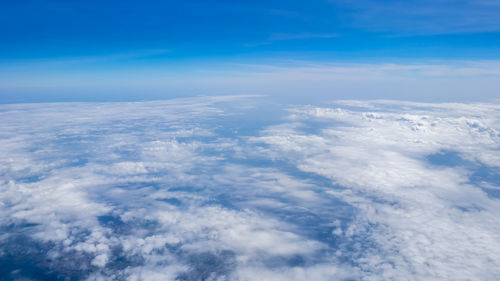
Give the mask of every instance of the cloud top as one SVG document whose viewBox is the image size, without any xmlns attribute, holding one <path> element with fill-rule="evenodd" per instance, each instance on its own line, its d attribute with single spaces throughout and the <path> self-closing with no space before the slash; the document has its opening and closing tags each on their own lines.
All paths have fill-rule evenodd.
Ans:
<svg viewBox="0 0 500 281">
<path fill-rule="evenodd" d="M 494 103 L 458 104 L 417 103 L 393 101 L 338 101 L 327 106 L 314 106 L 269 104 L 263 98 L 228 96 L 134 103 L 68 103 L 0 105 L 0 149 L 3 156 L 0 162 L 0 248 L 1 278 L 8 280 L 28 279 L 135 280 L 490 280 L 500 274 L 499 181 L 500 106 Z"/>
</svg>

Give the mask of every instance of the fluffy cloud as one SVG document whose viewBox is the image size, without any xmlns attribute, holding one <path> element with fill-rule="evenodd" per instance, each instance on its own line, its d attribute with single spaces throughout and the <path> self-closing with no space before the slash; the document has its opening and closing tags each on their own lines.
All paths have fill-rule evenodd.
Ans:
<svg viewBox="0 0 500 281">
<path fill-rule="evenodd" d="M 345 228 L 344 235 L 356 248 L 354 261 L 365 274 L 363 278 L 369 280 L 412 280 L 475 279 L 490 280 L 499 274 L 500 252 L 498 218 L 500 204 L 497 198 L 493 198 L 469 179 L 475 165 L 497 170 L 500 162 L 498 151 L 500 141 L 499 128 L 499 106 L 484 104 L 465 105 L 461 104 L 420 104 L 389 102 L 342 102 L 338 108 L 302 107 L 292 109 L 290 118 L 294 123 L 268 128 L 263 136 L 251 139 L 270 145 L 270 153 L 293 162 L 301 170 L 318 174 L 330 179 L 344 188 L 327 192 L 355 206 L 358 211 L 357 219 Z M 465 164 L 452 167 L 428 161 L 429 155 L 451 150 L 459 154 Z M 314 135 L 306 131 L 307 122 L 322 122 L 322 129 Z M 367 240 L 374 244 L 366 248 Z M 355 106 L 350 110 L 344 109 Z"/>
<path fill-rule="evenodd" d="M 499 203 L 494 191 L 499 184 L 495 174 L 499 170 L 500 107 L 495 104 L 423 104 L 387 101 L 342 101 L 328 107 L 288 106 L 285 119 L 266 120 L 265 125 L 253 122 L 261 114 L 252 97 L 212 97 L 144 103 L 95 103 L 2 105 L 0 109 L 0 149 L 3 156 L 0 160 L 0 248 L 1 277 L 7 280 L 23 279 L 152 280 L 439 280 L 491 280 L 500 273 Z M 284 110 L 276 105 L 275 112 Z"/>
</svg>

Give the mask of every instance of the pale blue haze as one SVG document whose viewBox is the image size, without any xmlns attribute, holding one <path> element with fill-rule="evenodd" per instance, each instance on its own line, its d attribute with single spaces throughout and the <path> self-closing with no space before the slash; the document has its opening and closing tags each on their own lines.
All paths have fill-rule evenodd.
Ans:
<svg viewBox="0 0 500 281">
<path fill-rule="evenodd" d="M 118 101 L 151 100 L 200 95 L 263 94 L 301 101 L 305 91 L 314 100 L 353 98 L 382 98 L 431 101 L 436 100 L 453 101 L 490 100 L 497 97 L 500 47 L 500 5 L 495 1 L 446 0 L 442 1 L 330 1 L 324 0 L 302 1 L 150 1 L 83 1 L 24 0 L 0 2 L 0 102 L 99 101 Z M 388 73 L 380 69 L 388 64 L 404 69 Z M 361 68 L 374 68 L 370 73 L 376 76 L 367 80 Z M 442 71 L 418 71 L 429 66 L 446 69 Z M 315 69 L 312 76 L 306 69 L 311 67 L 321 69 L 319 74 Z M 470 93 L 480 85 L 483 90 Z M 332 73 L 331 67 L 343 68 Z M 268 72 L 275 74 L 266 79 Z M 408 66 L 416 69 L 408 72 Z"/>
</svg>

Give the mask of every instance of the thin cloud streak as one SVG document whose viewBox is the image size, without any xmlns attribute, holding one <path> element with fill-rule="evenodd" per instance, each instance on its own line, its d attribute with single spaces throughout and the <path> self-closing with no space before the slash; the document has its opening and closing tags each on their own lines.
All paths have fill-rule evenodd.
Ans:
<svg viewBox="0 0 500 281">
<path fill-rule="evenodd" d="M 350 21 L 350 25 L 385 34 L 404 36 L 448 34 L 484 32 L 493 32 L 500 31 L 500 21 L 498 17 L 499 6 L 490 1 L 459 1 L 455 0 L 433 1 L 391 1 L 384 3 L 369 1 L 357 1 L 331 0 L 332 5 L 348 9 L 353 11 L 342 16 Z"/>
</svg>

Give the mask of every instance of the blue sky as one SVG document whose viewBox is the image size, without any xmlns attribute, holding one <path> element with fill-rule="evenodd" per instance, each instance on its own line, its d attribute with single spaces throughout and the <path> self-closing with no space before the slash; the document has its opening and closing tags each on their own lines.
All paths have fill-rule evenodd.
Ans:
<svg viewBox="0 0 500 281">
<path fill-rule="evenodd" d="M 457 88 L 468 88 L 474 85 L 486 85 L 482 99 L 491 99 L 498 84 L 497 67 L 500 51 L 500 4 L 496 1 L 342 1 L 147 1 L 3 1 L 0 6 L 0 102 L 75 100 L 120 100 L 151 99 L 208 94 L 269 94 L 301 96 L 300 92 L 282 86 L 288 82 L 275 77 L 274 84 L 255 77 L 267 74 L 270 67 L 286 73 L 314 65 L 323 69 L 341 64 L 350 73 L 360 65 L 364 67 L 377 67 L 392 64 L 403 67 L 419 65 L 465 69 L 468 75 L 448 84 L 465 83 Z M 366 93 L 343 80 L 344 86 L 332 81 L 340 79 L 323 77 L 318 88 L 317 78 L 302 82 L 303 91 L 322 93 L 333 99 L 349 97 L 364 98 Z M 393 83 L 400 78 L 391 74 L 389 83 L 381 80 L 368 88 L 377 90 L 369 97 L 419 99 L 415 93 L 405 92 L 404 88 L 391 92 L 375 85 Z M 422 78 L 420 91 L 441 96 L 445 99 L 467 99 L 467 92 L 451 94 L 455 89 L 427 85 L 429 78 L 415 75 Z M 478 76 L 477 65 L 489 65 L 487 73 L 482 68 Z M 438 81 L 430 84 L 442 85 L 448 82 Z"/>
</svg>

